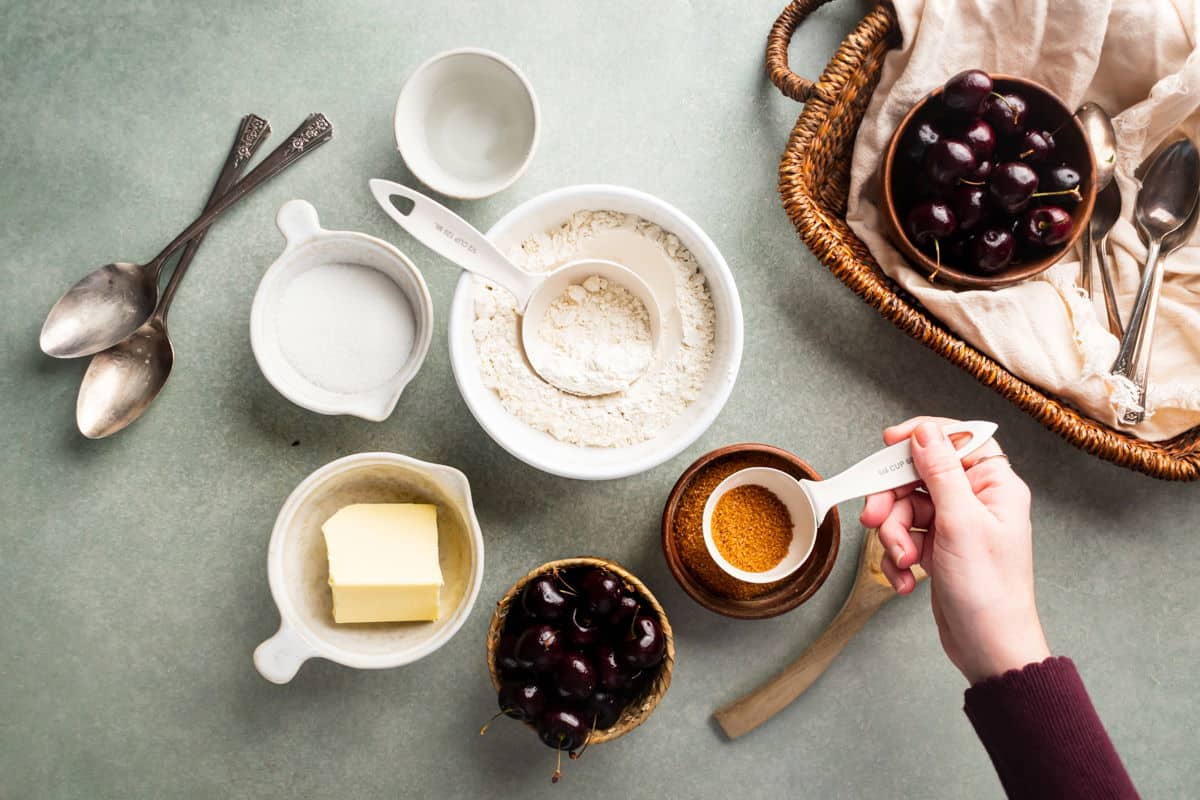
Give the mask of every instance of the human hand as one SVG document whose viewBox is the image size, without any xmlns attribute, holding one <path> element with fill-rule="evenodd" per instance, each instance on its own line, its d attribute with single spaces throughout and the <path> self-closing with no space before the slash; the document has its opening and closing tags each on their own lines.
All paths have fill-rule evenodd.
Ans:
<svg viewBox="0 0 1200 800">
<path fill-rule="evenodd" d="M 1035 605 L 1032 565 L 1031 498 L 1027 485 L 1015 474 L 996 441 L 990 440 L 961 462 L 941 426 L 954 420 L 918 417 L 885 430 L 883 439 L 889 446 L 912 436 L 913 463 L 923 482 L 868 497 L 860 518 L 863 526 L 876 528 L 884 549 L 883 572 L 899 594 L 911 593 L 917 584 L 910 568 L 917 563 L 930 575 L 933 614 L 945 653 L 971 684 L 1050 656 Z"/>
</svg>

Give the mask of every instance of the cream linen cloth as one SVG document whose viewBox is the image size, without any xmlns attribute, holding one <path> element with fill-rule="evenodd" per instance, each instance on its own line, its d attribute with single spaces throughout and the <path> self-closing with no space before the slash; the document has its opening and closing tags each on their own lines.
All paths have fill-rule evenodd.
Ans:
<svg viewBox="0 0 1200 800">
<path fill-rule="evenodd" d="M 1107 329 L 1097 276 L 1097 303 L 1089 303 L 1077 287 L 1078 258 L 1071 255 L 1038 278 L 998 291 L 953 291 L 931 285 L 886 241 L 877 204 L 879 159 L 901 117 L 922 96 L 959 70 L 974 68 L 1029 77 L 1056 92 L 1071 109 L 1090 99 L 1114 114 L 1118 140 L 1118 175 L 1125 208 L 1111 235 L 1122 319 L 1128 321 L 1146 252 L 1130 219 L 1137 190 L 1133 169 L 1167 136 L 1183 132 L 1200 144 L 1200 0 L 894 0 L 904 44 L 887 56 L 879 83 L 858 134 L 853 159 L 847 220 L 886 271 L 950 328 L 1023 379 L 1072 403 L 1087 415 L 1115 428 L 1120 407 L 1128 401 L 1128 388 L 1108 374 L 1120 343 Z M 1200 233 L 1168 259 L 1155 335 L 1146 419 L 1131 432 L 1147 440 L 1164 440 L 1200 424 Z"/>
</svg>

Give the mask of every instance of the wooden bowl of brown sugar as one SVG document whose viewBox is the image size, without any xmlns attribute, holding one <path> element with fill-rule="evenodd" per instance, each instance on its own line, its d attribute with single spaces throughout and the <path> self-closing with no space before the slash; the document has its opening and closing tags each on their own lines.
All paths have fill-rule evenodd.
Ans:
<svg viewBox="0 0 1200 800">
<path fill-rule="evenodd" d="M 722 480 L 737 471 L 750 467 L 766 467 L 780 470 L 798 479 L 806 478 L 818 480 L 822 477 L 807 463 L 788 451 L 767 444 L 744 443 L 725 446 L 703 455 L 684 471 L 670 493 L 663 512 L 662 529 L 662 546 L 669 569 L 685 592 L 705 608 L 726 616 L 742 619 L 761 619 L 777 616 L 795 608 L 814 595 L 830 574 L 836 559 L 840 541 L 840 523 L 837 510 L 833 509 L 819 527 L 812 553 L 801 568 L 781 581 L 765 584 L 753 584 L 737 580 L 720 569 L 708 553 L 703 537 L 703 508 L 710 494 Z"/>
</svg>

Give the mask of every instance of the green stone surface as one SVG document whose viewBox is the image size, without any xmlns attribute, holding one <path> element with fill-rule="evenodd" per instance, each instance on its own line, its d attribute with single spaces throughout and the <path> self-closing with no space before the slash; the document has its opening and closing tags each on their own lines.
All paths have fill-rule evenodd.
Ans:
<svg viewBox="0 0 1200 800">
<path fill-rule="evenodd" d="M 670 578 L 659 547 L 659 512 L 678 473 L 705 450 L 755 439 L 794 450 L 828 474 L 876 447 L 881 427 L 920 412 L 995 419 L 1013 462 L 1034 488 L 1038 598 L 1053 651 L 1075 657 L 1117 746 L 1146 797 L 1189 797 L 1200 780 L 1194 733 L 1200 705 L 1192 676 L 1199 658 L 1197 487 L 1156 482 L 1077 451 L 871 312 L 806 252 L 778 203 L 776 164 L 799 107 L 777 93 L 762 73 L 764 36 L 784 0 L 555 2 L 213 1 L 4 2 L 0 7 L 0 90 L 7 129 L 0 139 L 0 250 L 3 254 L 0 498 L 0 798 L 25 798 L 766 797 L 1000 797 L 999 784 L 961 709 L 963 681 L 940 652 L 925 589 L 886 608 L 848 647 L 817 685 L 767 726 L 733 744 L 722 738 L 709 714 L 792 660 L 832 618 L 848 590 L 858 544 L 857 505 L 843 507 L 843 556 L 822 591 L 800 609 L 774 621 L 737 622 L 697 607 Z M 746 351 L 735 393 L 713 428 L 681 456 L 639 477 L 602 484 L 550 478 L 509 457 L 480 430 L 454 388 L 443 331 L 457 271 L 409 239 L 375 207 L 366 179 L 409 177 L 392 142 L 392 110 L 405 74 L 428 55 L 464 44 L 498 49 L 522 67 L 540 93 L 543 142 L 529 172 L 511 189 L 484 201 L 451 204 L 483 228 L 524 198 L 582 181 L 626 184 L 661 196 L 693 216 L 725 253 L 743 293 Z M 305 475 L 331 459 L 361 450 L 390 450 L 459 467 L 471 478 L 488 550 L 482 595 L 464 630 L 437 654 L 406 668 L 369 673 L 311 660 L 288 686 L 270 685 L 253 670 L 250 653 L 279 623 L 264 574 L 267 541 L 279 504 Z M 492 603 L 531 566 L 578 553 L 615 557 L 648 581 L 670 613 L 679 658 L 671 691 L 644 727 L 567 765 L 565 783 L 551 789 L 552 753 L 514 723 L 498 722 L 484 738 L 476 732 L 495 707 L 482 652 Z M 437 330 L 428 361 L 388 422 L 317 416 L 287 403 L 260 376 L 247 340 L 249 305 L 259 277 L 282 247 L 272 216 L 291 197 L 312 200 L 326 223 L 390 239 L 422 266 L 435 302 Z M 169 385 L 143 420 L 109 441 L 86 441 L 74 430 L 74 400 L 85 361 L 54 362 L 36 348 L 42 318 L 58 294 L 96 264 L 149 258 L 200 209 L 240 115 L 254 111 L 273 121 L 276 143 L 310 111 L 325 111 L 337 128 L 334 141 L 238 207 L 206 239 L 170 320 L 178 361 Z M 813 77 L 868 6 L 844 1 L 813 15 L 792 45 L 792 66 Z"/>
</svg>

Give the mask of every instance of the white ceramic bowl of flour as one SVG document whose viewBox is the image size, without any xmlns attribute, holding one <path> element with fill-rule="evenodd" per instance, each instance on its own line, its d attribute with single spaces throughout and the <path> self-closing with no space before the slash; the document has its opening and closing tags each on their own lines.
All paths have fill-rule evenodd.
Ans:
<svg viewBox="0 0 1200 800">
<path fill-rule="evenodd" d="M 576 212 L 604 210 L 639 217 L 674 235 L 691 254 L 707 288 L 713 311 L 711 360 L 690 404 L 650 438 L 616 446 L 592 446 L 566 441 L 532 425 L 510 411 L 483 374 L 476 333 L 477 278 L 465 272 L 458 282 L 450 311 L 449 342 L 451 362 L 458 387 L 468 407 L 485 431 L 510 454 L 545 472 L 569 478 L 593 480 L 614 479 L 638 474 L 673 458 L 697 440 L 713 422 L 730 395 L 740 366 L 743 343 L 743 323 L 739 296 L 731 271 L 714 243 L 690 218 L 669 204 L 644 192 L 612 185 L 584 185 L 562 188 L 530 199 L 504 216 L 486 233 L 502 252 L 513 253 L 525 239 L 559 226 Z M 613 259 L 638 272 L 658 293 L 664 282 L 675 279 L 657 272 L 643 273 L 638 252 L 616 253 L 598 250 L 585 252 L 582 256 Z"/>
<path fill-rule="evenodd" d="M 283 252 L 266 271 L 257 290 L 251 312 L 251 345 L 263 375 L 283 396 L 299 406 L 324 414 L 349 414 L 373 421 L 386 420 L 426 357 L 432 337 L 433 304 L 422 275 L 408 258 L 388 243 L 362 233 L 321 229 L 315 208 L 304 200 L 292 200 L 280 208 L 276 222 L 287 243 Z"/>
</svg>

